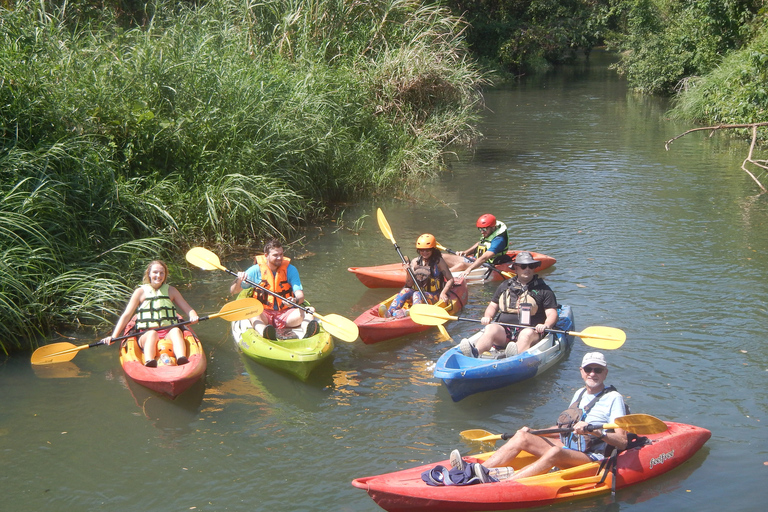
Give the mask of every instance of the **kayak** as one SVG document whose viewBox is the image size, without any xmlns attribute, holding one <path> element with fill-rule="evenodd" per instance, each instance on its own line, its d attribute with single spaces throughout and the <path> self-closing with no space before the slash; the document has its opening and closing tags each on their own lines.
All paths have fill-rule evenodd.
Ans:
<svg viewBox="0 0 768 512">
<path fill-rule="evenodd" d="M 405 285 L 406 273 L 401 262 L 376 266 L 364 267 L 349 267 L 348 271 L 353 273 L 367 288 L 401 288 Z M 468 284 L 484 283 L 492 281 L 500 281 L 505 279 L 499 272 L 495 272 L 486 267 L 481 266 L 470 273 L 466 278 Z M 555 264 L 556 259 L 540 253 L 530 252 L 533 258 L 543 264 L 536 270 L 542 270 L 550 267 Z M 496 270 L 506 272 L 511 272 L 511 262 L 495 265 Z M 506 253 L 513 259 L 520 251 L 516 250 Z M 453 272 L 454 278 L 461 272 Z"/>
<path fill-rule="evenodd" d="M 560 333 L 550 332 L 527 351 L 511 357 L 496 358 L 496 353 L 485 352 L 478 358 L 464 356 L 458 346 L 451 348 L 437 360 L 433 377 L 441 379 L 447 388 L 453 401 L 458 401 L 472 394 L 496 389 L 532 378 L 544 372 L 556 364 L 566 356 L 573 344 L 573 336 Z M 558 306 L 558 321 L 555 329 L 567 331 L 575 329 L 573 314 L 570 305 Z M 482 329 L 468 339 L 475 342 L 483 334 Z"/>
<path fill-rule="evenodd" d="M 408 316 L 400 318 L 395 317 L 383 318 L 379 316 L 379 307 L 382 303 L 387 309 L 397 295 L 393 295 L 384 301 L 376 304 L 364 312 L 353 321 L 359 328 L 359 336 L 365 344 L 372 344 L 402 336 L 427 330 L 430 326 L 416 323 Z M 455 284 L 450 291 L 451 299 L 449 305 L 440 301 L 437 305 L 443 308 L 449 315 L 457 315 L 468 301 L 468 291 L 466 282 L 463 281 L 459 284 Z"/>
<path fill-rule="evenodd" d="M 544 506 L 559 502 L 604 494 L 611 491 L 613 475 L 610 471 L 604 482 L 600 481 L 605 473 L 599 471 L 600 462 L 592 462 L 572 468 L 520 479 L 473 485 L 429 486 L 421 478 L 422 472 L 429 471 L 438 464 L 451 468 L 448 460 L 400 471 L 352 480 L 352 485 L 365 490 L 379 506 L 390 512 L 421 511 L 477 511 L 504 510 Z M 677 467 L 692 457 L 711 436 L 710 430 L 686 424 L 667 422 L 668 431 L 647 436 L 653 443 L 619 453 L 617 458 L 616 489 L 621 489 L 661 475 Z M 524 452 L 511 463 L 516 470 L 531 462 L 534 457 Z M 475 457 L 463 457 L 467 462 L 483 462 L 493 453 L 489 452 Z"/>
<path fill-rule="evenodd" d="M 294 329 L 285 329 L 278 332 L 279 337 L 284 335 L 287 339 L 270 340 L 262 337 L 252 326 L 248 319 L 232 322 L 232 331 L 236 345 L 244 355 L 261 364 L 293 375 L 302 380 L 306 380 L 310 374 L 318 365 L 331 356 L 334 346 L 332 337 L 321 326 L 317 334 L 308 338 L 303 338 L 308 320 L 304 321 L 300 326 Z"/>
<path fill-rule="evenodd" d="M 201 343 L 195 334 L 188 326 L 184 326 L 182 330 L 186 345 L 186 351 L 189 362 L 183 365 L 164 365 L 158 361 L 158 367 L 148 367 L 144 366 L 145 361 L 143 352 L 140 348 L 136 337 L 127 338 L 120 347 L 120 363 L 126 375 L 135 382 L 154 391 L 165 394 L 174 399 L 181 394 L 202 378 L 207 368 L 207 362 Z M 135 318 L 126 326 L 125 335 L 133 329 Z M 158 344 L 158 348 L 171 341 L 161 338 Z"/>
</svg>

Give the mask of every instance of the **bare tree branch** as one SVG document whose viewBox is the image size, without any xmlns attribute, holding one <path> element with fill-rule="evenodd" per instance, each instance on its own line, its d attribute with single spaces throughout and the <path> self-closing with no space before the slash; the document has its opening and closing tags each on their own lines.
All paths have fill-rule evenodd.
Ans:
<svg viewBox="0 0 768 512">
<path fill-rule="evenodd" d="M 756 175 L 747 168 L 747 164 L 751 164 L 768 172 L 768 160 L 758 160 L 754 159 L 754 152 L 757 140 L 757 127 L 768 126 L 768 122 L 762 122 L 760 123 L 737 124 L 703 127 L 690 129 L 679 135 L 665 142 L 665 148 L 668 152 L 671 143 L 678 139 L 683 137 L 688 134 L 699 131 L 710 131 L 709 138 L 713 135 L 715 131 L 725 129 L 731 129 L 752 128 L 752 137 L 748 155 L 743 162 L 741 167 L 755 182 L 759 186 L 763 193 L 768 192 L 768 190 L 760 181 Z"/>
</svg>

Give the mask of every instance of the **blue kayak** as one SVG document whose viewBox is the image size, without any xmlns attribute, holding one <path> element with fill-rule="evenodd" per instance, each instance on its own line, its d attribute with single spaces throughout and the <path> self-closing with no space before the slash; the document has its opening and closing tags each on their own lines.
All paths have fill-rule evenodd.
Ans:
<svg viewBox="0 0 768 512">
<path fill-rule="evenodd" d="M 434 377 L 442 380 L 454 401 L 458 401 L 472 394 L 501 388 L 533 377 L 547 370 L 565 357 L 573 343 L 573 336 L 551 332 L 538 343 L 523 353 L 510 357 L 503 357 L 503 352 L 499 355 L 503 358 L 497 358 L 497 354 L 487 352 L 477 358 L 464 356 L 458 346 L 453 347 L 441 356 L 435 366 Z M 570 306 L 558 306 L 558 321 L 555 329 L 566 331 L 575 330 L 574 318 Z M 470 342 L 478 339 L 484 331 L 480 330 L 471 337 Z"/>
</svg>

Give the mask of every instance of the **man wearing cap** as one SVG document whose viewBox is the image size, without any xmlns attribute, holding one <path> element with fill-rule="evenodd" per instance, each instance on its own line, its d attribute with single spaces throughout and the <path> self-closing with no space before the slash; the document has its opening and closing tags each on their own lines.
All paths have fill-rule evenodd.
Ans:
<svg viewBox="0 0 768 512">
<path fill-rule="evenodd" d="M 517 254 L 512 267 L 516 276 L 501 283 L 497 289 L 483 316 L 481 323 L 486 326 L 481 337 L 477 340 L 476 345 L 465 339 L 460 342 L 460 349 L 466 357 L 476 357 L 493 347 L 499 352 L 505 352 L 507 357 L 523 352 L 540 340 L 545 334 L 547 329 L 553 329 L 558 319 L 556 297 L 551 289 L 534 271 L 541 263 L 535 260 L 529 252 L 523 251 Z M 530 326 L 525 328 L 503 326 L 492 322 L 499 312 L 498 322 Z"/>
<path fill-rule="evenodd" d="M 536 461 L 507 477 L 517 479 L 546 473 L 554 466 L 563 469 L 603 459 L 606 448 L 610 445 L 619 450 L 625 449 L 627 445 L 627 436 L 625 431 L 619 428 L 606 430 L 598 429 L 587 431 L 587 425 L 601 425 L 607 423 L 615 423 L 616 419 L 626 415 L 626 408 L 622 395 L 612 386 L 605 387 L 608 370 L 605 358 L 601 352 L 591 352 L 584 356 L 580 369 L 581 377 L 585 384 L 584 388 L 577 390 L 572 399 L 569 411 L 578 408 L 579 415 L 571 433 L 547 435 L 531 435 L 529 427 L 523 427 L 505 444 L 482 464 L 487 468 L 506 467 L 522 450 L 539 457 Z M 465 463 L 455 449 L 451 456 L 451 463 L 459 468 Z"/>
<path fill-rule="evenodd" d="M 494 265 L 511 261 L 507 253 L 509 246 L 509 239 L 506 225 L 502 222 L 498 221 L 493 214 L 484 214 L 478 218 L 476 224 L 481 234 L 481 239 L 467 250 L 459 251 L 455 254 L 448 254 L 442 255 L 452 271 L 462 271 L 459 277 L 464 278 L 472 271 L 487 262 Z"/>
</svg>

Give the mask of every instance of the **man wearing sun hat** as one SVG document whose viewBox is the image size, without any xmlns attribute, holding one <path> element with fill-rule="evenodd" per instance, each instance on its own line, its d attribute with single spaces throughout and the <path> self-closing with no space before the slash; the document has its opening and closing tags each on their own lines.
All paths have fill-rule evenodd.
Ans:
<svg viewBox="0 0 768 512">
<path fill-rule="evenodd" d="M 536 461 L 514 473 L 508 478 L 515 479 L 547 473 L 554 466 L 564 469 L 603 459 L 605 450 L 609 445 L 621 450 L 627 447 L 627 436 L 625 431 L 619 428 L 606 430 L 598 429 L 590 431 L 584 430 L 589 425 L 601 425 L 605 423 L 614 423 L 616 419 L 627 414 L 622 395 L 612 386 L 606 387 L 604 383 L 608 374 L 607 363 L 603 354 L 599 352 L 590 352 L 583 357 L 580 369 L 580 374 L 585 386 L 575 392 L 569 409 L 562 414 L 558 421 L 559 426 L 566 422 L 560 420 L 565 417 L 570 417 L 574 423 L 572 432 L 564 434 L 542 435 L 531 435 L 529 427 L 523 427 L 505 444 L 482 464 L 487 468 L 502 468 L 512 461 L 522 450 L 539 457 Z M 451 455 L 451 463 L 460 468 L 464 463 L 458 451 L 454 450 Z"/>
<path fill-rule="evenodd" d="M 516 275 L 500 284 L 485 311 L 481 323 L 486 326 L 481 337 L 474 344 L 467 340 L 462 340 L 459 346 L 463 354 L 468 357 L 476 357 L 494 347 L 501 356 L 512 356 L 523 352 L 542 339 L 548 329 L 553 329 L 558 321 L 557 300 L 553 291 L 534 271 L 542 264 L 533 258 L 530 252 L 522 251 L 516 257 L 512 267 Z M 517 324 L 531 327 L 518 328 L 499 325 L 499 323 Z"/>
</svg>

